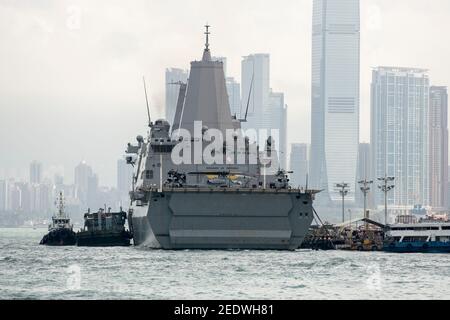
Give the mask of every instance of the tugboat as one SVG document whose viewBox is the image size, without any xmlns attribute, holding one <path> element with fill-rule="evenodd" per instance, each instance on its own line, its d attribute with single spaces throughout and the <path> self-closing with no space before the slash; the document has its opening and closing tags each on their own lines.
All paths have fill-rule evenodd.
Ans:
<svg viewBox="0 0 450 320">
<path fill-rule="evenodd" d="M 65 212 L 64 207 L 64 199 L 61 191 L 57 200 L 58 211 L 57 214 L 52 217 L 52 223 L 49 227 L 49 233 L 45 235 L 42 239 L 40 243 L 41 245 L 58 246 L 68 246 L 76 244 L 76 235 L 73 230 L 73 226 L 68 216 Z"/>
<path fill-rule="evenodd" d="M 127 214 L 121 208 L 120 212 L 111 212 L 111 207 L 106 212 L 106 207 L 105 209 L 101 209 L 96 213 L 90 213 L 90 209 L 84 216 L 84 228 L 77 233 L 77 246 L 99 247 L 120 246 L 129 246 L 133 234 L 125 229 L 125 223 L 127 219 Z"/>
</svg>

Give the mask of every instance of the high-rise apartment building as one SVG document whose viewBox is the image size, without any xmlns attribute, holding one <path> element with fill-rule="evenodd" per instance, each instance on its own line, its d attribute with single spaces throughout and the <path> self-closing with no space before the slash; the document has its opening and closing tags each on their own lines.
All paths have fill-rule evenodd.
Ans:
<svg viewBox="0 0 450 320">
<path fill-rule="evenodd" d="M 448 194 L 447 190 L 448 178 L 448 107 L 448 95 L 446 87 L 438 86 L 432 86 L 430 89 L 429 121 L 430 134 L 429 138 L 430 158 L 430 205 L 434 208 L 442 210 L 448 208 Z"/>
<path fill-rule="evenodd" d="M 429 78 L 426 70 L 414 68 L 378 67 L 372 72 L 371 99 L 371 151 L 373 162 L 373 178 L 388 176 L 395 177 L 395 188 L 388 194 L 388 203 L 391 214 L 395 215 L 402 214 L 408 214 L 414 205 L 429 206 L 429 200 L 429 104 Z M 375 200 L 377 205 L 384 205 L 384 195 L 377 190 Z"/>
</svg>

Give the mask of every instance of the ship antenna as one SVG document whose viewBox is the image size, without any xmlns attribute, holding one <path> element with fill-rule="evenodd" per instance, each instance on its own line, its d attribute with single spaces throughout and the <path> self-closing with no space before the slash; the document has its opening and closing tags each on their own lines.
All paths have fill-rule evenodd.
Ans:
<svg viewBox="0 0 450 320">
<path fill-rule="evenodd" d="M 147 90 L 146 86 L 145 77 L 143 77 L 143 82 L 145 95 L 147 111 L 148 115 L 149 127 L 151 127 L 151 123 L 150 112 L 148 98 L 147 94 Z"/>
<path fill-rule="evenodd" d="M 208 23 L 205 25 L 206 31 L 205 33 L 206 37 L 205 50 L 208 51 L 209 51 L 209 37 L 210 33 L 209 31 L 210 25 L 208 25 Z"/>
<path fill-rule="evenodd" d="M 64 214 L 64 208 L 63 199 L 63 195 L 62 191 L 60 191 L 59 196 L 58 203 L 59 201 L 58 206 L 59 215 L 61 218 Z"/>
<path fill-rule="evenodd" d="M 242 122 L 247 122 L 248 112 L 249 108 L 250 98 L 252 94 L 253 89 L 254 77 L 254 73 L 253 73 L 250 87 L 248 97 L 246 108 L 245 116 L 244 119 L 239 120 Z"/>
</svg>

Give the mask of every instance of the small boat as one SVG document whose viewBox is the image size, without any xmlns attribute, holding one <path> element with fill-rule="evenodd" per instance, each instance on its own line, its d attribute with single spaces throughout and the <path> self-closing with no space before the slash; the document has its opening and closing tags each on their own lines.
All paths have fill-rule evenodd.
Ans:
<svg viewBox="0 0 450 320">
<path fill-rule="evenodd" d="M 127 219 L 127 213 L 121 210 L 118 212 L 111 212 L 111 208 L 107 211 L 104 209 L 99 209 L 98 213 L 90 213 L 90 209 L 84 216 L 84 228 L 77 233 L 77 246 L 98 247 L 121 246 L 129 246 L 133 234 L 125 229 L 125 223 Z"/>
<path fill-rule="evenodd" d="M 40 243 L 41 245 L 58 246 L 68 246 L 76 244 L 76 235 L 74 231 L 69 216 L 65 213 L 64 199 L 61 191 L 57 200 L 58 211 L 52 218 L 52 224 L 49 225 L 48 233 L 42 239 Z"/>
<path fill-rule="evenodd" d="M 383 247 L 383 250 L 387 252 L 406 253 L 450 253 L 450 222 L 442 222 L 438 221 L 434 222 L 428 222 L 411 223 L 403 224 L 400 223 L 388 226 L 386 237 Z"/>
</svg>

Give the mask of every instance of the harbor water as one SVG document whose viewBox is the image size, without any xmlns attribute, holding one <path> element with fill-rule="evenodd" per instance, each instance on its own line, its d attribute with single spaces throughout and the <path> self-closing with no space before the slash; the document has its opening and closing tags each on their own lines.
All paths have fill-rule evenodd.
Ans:
<svg viewBox="0 0 450 320">
<path fill-rule="evenodd" d="M 301 250 L 291 252 L 275 251 L 202 251 L 198 250 L 166 251 L 143 247 L 91 248 L 82 247 L 50 247 L 37 245 L 47 229 L 17 229 L 1 228 L 0 233 L 0 299 L 221 299 L 428 299 L 447 299 L 450 295 L 450 254 L 392 254 L 377 252 L 315 251 Z"/>
</svg>

